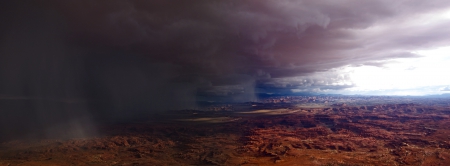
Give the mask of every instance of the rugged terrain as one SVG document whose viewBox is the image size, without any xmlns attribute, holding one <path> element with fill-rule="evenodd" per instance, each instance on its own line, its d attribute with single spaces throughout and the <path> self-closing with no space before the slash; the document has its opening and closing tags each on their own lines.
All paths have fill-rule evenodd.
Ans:
<svg viewBox="0 0 450 166">
<path fill-rule="evenodd" d="M 410 103 L 368 104 L 355 103 L 351 104 L 336 103 L 309 105 L 316 102 L 309 99 L 303 104 L 270 99 L 265 102 L 210 107 L 202 110 L 185 110 L 157 113 L 148 120 L 131 123 L 104 124 L 97 129 L 101 135 L 88 138 L 66 139 L 14 140 L 0 143 L 0 165 L 250 165 L 321 165 L 325 166 L 338 165 L 450 165 L 450 108 L 439 99 L 441 104 L 414 104 Z"/>
</svg>

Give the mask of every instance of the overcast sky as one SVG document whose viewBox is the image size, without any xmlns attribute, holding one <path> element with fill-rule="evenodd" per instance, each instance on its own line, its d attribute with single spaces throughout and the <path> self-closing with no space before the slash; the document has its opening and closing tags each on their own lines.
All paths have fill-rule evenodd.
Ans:
<svg viewBox="0 0 450 166">
<path fill-rule="evenodd" d="M 18 2 L 6 4 L 2 18 L 2 37 L 0 50 L 2 54 L 2 79 L 9 79 L 1 86 L 8 87 L 14 85 L 16 90 L 3 90 L 6 96 L 24 96 L 24 89 L 40 88 L 23 80 L 36 81 L 29 76 L 38 67 L 42 74 L 51 69 L 40 69 L 50 63 L 55 63 L 53 69 L 71 65 L 69 77 L 80 82 L 75 85 L 50 79 L 62 89 L 73 86 L 85 91 L 71 90 L 65 93 L 53 92 L 35 92 L 71 98 L 89 95 L 92 91 L 110 92 L 104 96 L 140 96 L 138 98 L 153 98 L 147 93 L 153 93 L 182 96 L 183 100 L 190 98 L 230 97 L 234 100 L 255 100 L 255 93 L 284 93 L 299 92 L 388 95 L 420 95 L 445 93 L 449 91 L 450 80 L 447 73 L 450 59 L 447 53 L 450 39 L 450 1 L 440 0 L 373 0 L 369 1 L 353 0 L 230 0 L 224 1 L 210 0 L 122 1 L 118 0 L 104 1 L 78 0 L 56 1 L 38 1 L 28 4 Z M 54 59 L 46 64 L 30 65 L 24 59 L 35 62 L 39 59 Z M 56 60 L 53 56 L 64 56 Z M 23 58 L 11 58 L 18 55 Z M 62 61 L 70 65 L 61 65 Z"/>
</svg>

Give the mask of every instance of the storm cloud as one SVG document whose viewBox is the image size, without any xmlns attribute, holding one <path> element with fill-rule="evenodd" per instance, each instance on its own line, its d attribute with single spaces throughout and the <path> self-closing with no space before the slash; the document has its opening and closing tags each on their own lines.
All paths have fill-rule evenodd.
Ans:
<svg viewBox="0 0 450 166">
<path fill-rule="evenodd" d="M 442 22 L 430 24 L 425 20 L 421 19 L 421 15 L 432 14 L 437 11 L 447 9 L 450 4 L 444 1 L 363 1 L 263 1 L 250 0 L 246 1 L 190 1 L 186 2 L 172 1 L 111 1 L 107 3 L 100 1 L 76 1 L 60 3 L 56 5 L 69 24 L 70 39 L 79 44 L 84 44 L 88 47 L 111 47 L 142 56 L 153 62 L 173 64 L 177 69 L 177 80 L 194 82 L 203 81 L 200 89 L 222 89 L 217 91 L 223 95 L 223 86 L 235 86 L 242 83 L 248 84 L 249 80 L 262 80 L 303 76 L 347 65 L 359 65 L 368 64 L 387 59 L 417 57 L 409 50 L 414 49 L 423 49 L 444 45 L 449 42 L 448 30 L 449 22 Z"/>
<path fill-rule="evenodd" d="M 373 65 L 382 66 L 384 60 L 419 57 L 410 50 L 439 47 L 450 43 L 450 22 L 430 22 L 429 16 L 449 9 L 450 2 L 441 0 L 360 1 L 356 0 L 291 0 L 281 1 L 259 0 L 208 0 L 122 1 L 118 0 L 102 1 L 83 0 L 2 2 L 0 34 L 0 94 L 3 101 L 20 100 L 32 103 L 27 109 L 34 110 L 33 114 L 42 115 L 31 124 L 43 124 L 45 128 L 65 121 L 60 119 L 73 119 L 83 124 L 87 121 L 133 117 L 151 111 L 195 107 L 197 100 L 251 101 L 257 98 L 256 93 L 301 92 L 326 92 L 330 90 L 342 90 L 354 86 L 347 76 L 333 70 L 345 66 Z M 19 113 L 9 113 L 10 118 L 3 119 L 6 126 L 6 119 L 17 119 L 29 113 L 25 111 Z M 16 109 L 16 104 L 4 106 L 3 112 Z M 41 116 L 55 114 L 56 109 L 59 114 L 52 116 Z"/>
</svg>

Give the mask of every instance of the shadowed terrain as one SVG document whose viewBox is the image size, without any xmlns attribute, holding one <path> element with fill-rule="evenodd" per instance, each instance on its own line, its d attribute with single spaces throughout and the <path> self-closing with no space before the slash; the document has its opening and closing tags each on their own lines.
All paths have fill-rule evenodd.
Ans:
<svg viewBox="0 0 450 166">
<path fill-rule="evenodd" d="M 180 110 L 155 113 L 142 121 L 122 123 L 104 124 L 97 128 L 102 135 L 90 138 L 68 139 L 18 140 L 3 142 L 0 147 L 0 165 L 200 165 L 370 165 L 450 165 L 450 109 L 446 99 L 432 99 L 341 97 L 275 97 L 259 102 L 210 106 L 197 110 Z M 405 100 L 421 102 L 424 104 L 403 103 Z M 371 104 L 383 101 L 390 104 Z M 318 103 L 327 98 L 327 103 Z M 342 100 L 350 103 L 343 104 Z"/>
</svg>

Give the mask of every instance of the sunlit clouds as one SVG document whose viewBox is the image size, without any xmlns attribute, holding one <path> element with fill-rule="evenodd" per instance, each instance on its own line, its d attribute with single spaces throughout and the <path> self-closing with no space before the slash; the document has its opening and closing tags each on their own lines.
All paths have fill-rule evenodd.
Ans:
<svg viewBox="0 0 450 166">
<path fill-rule="evenodd" d="M 346 31 L 360 37 L 361 47 L 348 52 L 350 54 L 355 54 L 354 57 L 363 57 L 367 54 L 376 54 L 381 58 L 378 60 L 371 60 L 361 64 L 355 63 L 334 69 L 328 72 L 343 74 L 348 76 L 347 85 L 354 85 L 344 90 L 333 91 L 336 93 L 352 94 L 387 95 L 420 95 L 441 94 L 446 92 L 450 83 L 450 77 L 448 77 L 450 70 L 450 43 L 447 34 L 435 33 L 435 31 L 443 30 L 442 27 L 450 25 L 450 9 L 426 12 L 406 16 L 399 16 L 403 19 L 395 19 L 391 18 L 381 21 L 377 24 L 363 29 L 351 29 Z M 316 75 L 324 75 L 321 73 L 316 73 Z M 402 57 L 401 54 L 410 56 Z M 446 33 L 450 32 L 449 30 L 444 30 Z M 391 55 L 400 55 L 397 57 Z M 342 83 L 344 79 L 339 80 Z"/>
<path fill-rule="evenodd" d="M 450 47 L 443 47 L 438 49 L 414 51 L 414 53 L 422 57 L 412 58 L 394 59 L 383 62 L 383 66 L 371 66 L 345 67 L 341 69 L 341 73 L 348 73 L 352 82 L 355 84 L 355 87 L 347 89 L 352 93 L 371 93 L 389 95 L 420 95 L 439 94 L 443 93 L 441 90 L 450 84 L 450 77 L 447 76 L 450 69 Z"/>
</svg>

